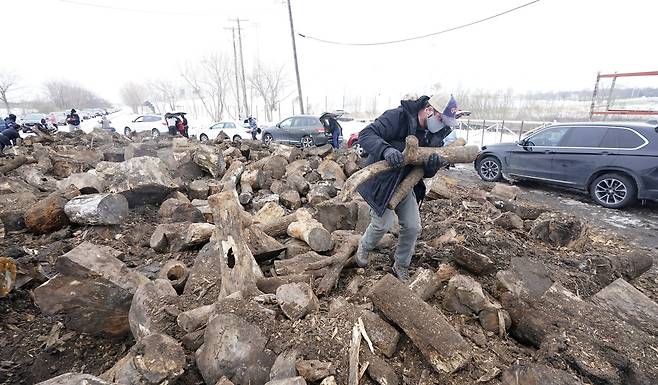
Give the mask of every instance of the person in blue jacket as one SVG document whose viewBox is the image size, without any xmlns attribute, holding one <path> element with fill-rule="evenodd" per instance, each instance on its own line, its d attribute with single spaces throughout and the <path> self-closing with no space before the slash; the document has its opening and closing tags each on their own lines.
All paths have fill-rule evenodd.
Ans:
<svg viewBox="0 0 658 385">
<path fill-rule="evenodd" d="M 366 267 L 369 262 L 368 255 L 391 227 L 396 213 L 400 227 L 399 239 L 394 258 L 393 271 L 399 279 L 405 281 L 409 279 L 409 269 L 417 238 L 421 231 L 419 204 L 424 198 L 426 189 L 422 179 L 414 188 L 398 205 L 394 211 L 386 207 L 396 188 L 415 166 L 403 166 L 404 159 L 402 153 L 405 146 L 405 138 L 410 135 L 417 136 L 420 147 L 439 147 L 444 145 L 444 140 L 456 125 L 457 104 L 452 94 L 446 102 L 436 95 L 431 97 L 423 96 L 415 100 L 403 100 L 399 107 L 386 111 L 372 123 L 365 127 L 359 134 L 359 142 L 368 155 L 368 165 L 385 159 L 393 169 L 377 176 L 360 185 L 358 190 L 370 207 L 371 221 L 360 242 L 356 255 L 356 262 L 359 267 Z M 424 165 L 426 178 L 432 178 L 440 168 L 448 165 L 438 154 L 433 154 Z"/>
<path fill-rule="evenodd" d="M 10 114 L 0 125 L 0 152 L 2 152 L 5 147 L 13 145 L 16 143 L 16 139 L 21 138 L 18 131 L 20 127 L 16 122 L 16 117 L 14 114 Z"/>
</svg>

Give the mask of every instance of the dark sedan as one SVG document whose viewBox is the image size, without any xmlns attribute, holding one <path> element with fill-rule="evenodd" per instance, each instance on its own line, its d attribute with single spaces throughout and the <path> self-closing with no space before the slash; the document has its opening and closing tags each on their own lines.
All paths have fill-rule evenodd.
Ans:
<svg viewBox="0 0 658 385">
<path fill-rule="evenodd" d="M 340 129 L 339 124 L 331 114 L 326 113 L 320 116 L 304 115 L 293 116 L 285 119 L 274 126 L 266 128 L 262 132 L 262 139 L 265 144 L 269 144 L 274 142 L 304 147 L 318 146 L 331 143 L 331 136 L 329 124 L 329 120 L 333 119 Z"/>
<path fill-rule="evenodd" d="M 658 124 L 653 121 L 648 123 L 614 122 L 595 122 L 564 124 L 557 124 L 530 134 L 526 138 L 515 143 L 504 143 L 484 146 L 475 163 L 475 168 L 482 179 L 486 181 L 498 181 L 503 179 L 518 180 L 527 179 L 587 191 L 595 202 L 605 207 L 614 208 L 622 208 L 632 204 L 638 199 L 645 200 L 658 200 Z"/>
</svg>

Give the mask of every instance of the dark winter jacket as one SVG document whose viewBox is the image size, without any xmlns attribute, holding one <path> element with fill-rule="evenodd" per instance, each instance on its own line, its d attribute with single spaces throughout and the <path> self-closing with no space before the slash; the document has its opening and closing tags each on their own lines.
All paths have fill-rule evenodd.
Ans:
<svg viewBox="0 0 658 385">
<path fill-rule="evenodd" d="M 67 120 L 67 123 L 72 125 L 76 126 L 80 125 L 80 118 L 78 114 L 76 113 L 72 113 L 74 114 L 70 114 Z"/>
<path fill-rule="evenodd" d="M 367 126 L 359 133 L 358 142 L 368 154 L 368 165 L 384 159 L 383 153 L 388 147 L 393 147 L 400 151 L 404 150 L 406 137 L 413 134 L 418 138 L 420 147 L 438 147 L 442 145 L 444 139 L 436 134 L 432 134 L 420 127 L 417 116 L 419 110 L 423 108 L 428 99 L 425 95 L 417 101 L 402 101 L 399 107 L 385 112 L 372 123 Z M 414 166 L 406 166 L 402 168 L 385 172 L 367 181 L 358 187 L 358 191 L 378 216 L 382 216 L 396 188 L 412 170 Z M 419 202 L 424 198 L 426 189 L 422 180 L 413 189 Z"/>
<path fill-rule="evenodd" d="M 0 132 L 0 145 L 4 146 L 8 146 L 15 143 L 16 139 L 21 138 L 17 130 L 15 122 L 13 125 L 9 125 L 7 128 L 3 128 Z"/>
</svg>

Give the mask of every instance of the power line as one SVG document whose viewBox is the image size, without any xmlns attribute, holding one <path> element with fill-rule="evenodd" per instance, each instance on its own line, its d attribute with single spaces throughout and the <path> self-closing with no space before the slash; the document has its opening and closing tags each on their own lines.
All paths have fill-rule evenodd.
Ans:
<svg viewBox="0 0 658 385">
<path fill-rule="evenodd" d="M 393 44 L 416 40 L 438 35 L 464 28 L 484 22 L 504 15 L 539 2 L 541 0 L 535 0 L 508 10 L 496 14 L 488 17 L 471 22 L 436 32 L 423 35 L 406 38 L 395 40 L 379 42 L 357 43 L 341 42 L 323 39 L 298 33 L 298 35 L 304 38 L 328 44 L 348 46 L 372 46 Z"/>
</svg>

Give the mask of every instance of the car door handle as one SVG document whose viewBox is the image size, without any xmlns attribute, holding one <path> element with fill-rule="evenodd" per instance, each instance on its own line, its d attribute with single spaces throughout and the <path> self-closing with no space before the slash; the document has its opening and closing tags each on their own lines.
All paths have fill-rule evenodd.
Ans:
<svg viewBox="0 0 658 385">
<path fill-rule="evenodd" d="M 544 150 L 544 153 L 547 154 L 552 153 L 552 151 L 550 150 Z"/>
<path fill-rule="evenodd" d="M 599 154 L 604 155 L 608 155 L 611 154 L 607 151 L 603 151 Z"/>
</svg>

